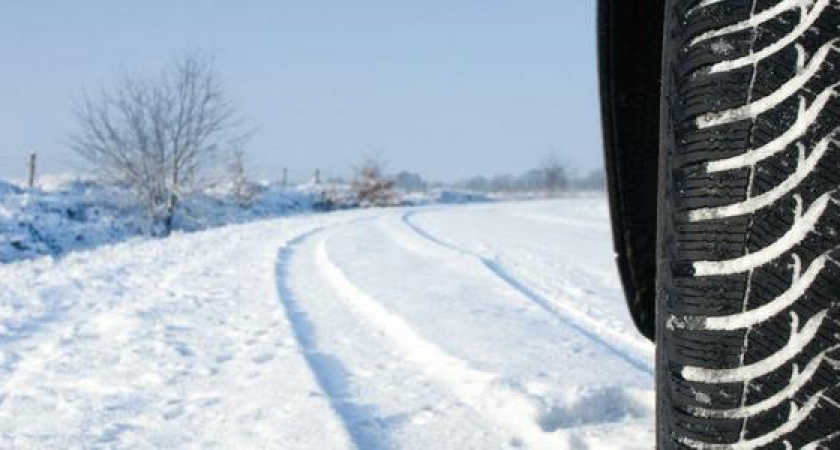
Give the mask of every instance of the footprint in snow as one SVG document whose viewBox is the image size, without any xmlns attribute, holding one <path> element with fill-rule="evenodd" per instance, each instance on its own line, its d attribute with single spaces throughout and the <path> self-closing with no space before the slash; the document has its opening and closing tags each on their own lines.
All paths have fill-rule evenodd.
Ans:
<svg viewBox="0 0 840 450">
<path fill-rule="evenodd" d="M 163 413 L 163 418 L 168 421 L 176 418 L 180 416 L 184 413 L 185 409 L 182 405 L 177 405 L 174 407 L 169 409 Z"/>
<path fill-rule="evenodd" d="M 175 342 L 171 344 L 171 345 L 180 356 L 185 357 L 194 357 L 194 352 L 185 343 L 181 342 Z"/>
<path fill-rule="evenodd" d="M 270 361 L 274 358 L 274 355 L 270 353 L 263 353 L 259 355 L 258 355 L 253 358 L 253 362 L 257 364 L 263 364 Z"/>
<path fill-rule="evenodd" d="M 12 351 L 0 351 L 0 370 L 7 372 L 11 372 L 15 370 L 15 366 L 20 359 L 20 355 Z"/>
</svg>

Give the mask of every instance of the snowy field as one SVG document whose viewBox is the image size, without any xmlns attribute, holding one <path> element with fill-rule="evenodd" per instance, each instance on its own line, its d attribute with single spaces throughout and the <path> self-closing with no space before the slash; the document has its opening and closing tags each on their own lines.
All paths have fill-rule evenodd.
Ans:
<svg viewBox="0 0 840 450">
<path fill-rule="evenodd" d="M 612 257 L 606 202 L 598 198 L 398 209 L 362 210 L 272 219 L 149 241 L 132 241 L 71 254 L 59 260 L 43 258 L 0 265 L 0 448 L 92 448 L 445 449 L 645 449 L 653 447 L 653 347 L 635 333 L 625 308 Z"/>
</svg>

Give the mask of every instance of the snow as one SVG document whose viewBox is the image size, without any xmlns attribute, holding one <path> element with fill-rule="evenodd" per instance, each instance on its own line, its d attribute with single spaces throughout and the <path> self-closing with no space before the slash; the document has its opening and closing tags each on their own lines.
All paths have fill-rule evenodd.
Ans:
<svg viewBox="0 0 840 450">
<path fill-rule="evenodd" d="M 796 41 L 803 35 L 809 31 L 825 9 L 831 4 L 830 0 L 815 0 L 808 10 L 809 2 L 797 5 L 800 12 L 799 23 L 787 34 L 779 39 L 757 51 L 751 52 L 745 56 L 716 63 L 710 69 L 711 73 L 718 73 L 731 71 L 751 65 L 754 66 L 761 61 L 785 48 Z M 773 11 L 777 16 L 785 11 Z"/>
<path fill-rule="evenodd" d="M 791 126 L 778 136 L 756 148 L 752 148 L 740 154 L 707 162 L 706 167 L 707 172 L 712 173 L 736 169 L 742 167 L 751 167 L 760 161 L 785 150 L 804 135 L 822 112 L 829 101 L 837 96 L 837 92 L 833 88 L 822 91 L 808 106 L 804 97 L 800 97 L 796 120 Z"/>
<path fill-rule="evenodd" d="M 23 189 L 0 180 L 0 263 L 47 255 L 62 256 L 69 252 L 149 236 L 150 221 L 145 213 L 128 190 L 98 183 L 94 181 L 58 176 L 41 180 L 41 187 L 36 189 Z M 310 210 L 318 194 L 306 187 L 285 189 L 275 184 L 263 184 L 252 204 L 242 207 L 231 194 L 229 187 L 221 186 L 211 191 L 196 193 L 185 198 L 175 218 L 174 228 L 178 231 L 194 231 L 222 225 Z"/>
<path fill-rule="evenodd" d="M 783 181 L 769 190 L 757 195 L 752 195 L 742 201 L 729 204 L 725 206 L 717 206 L 700 208 L 689 211 L 689 220 L 696 221 L 713 220 L 749 214 L 772 205 L 790 193 L 816 169 L 831 144 L 838 143 L 834 139 L 834 133 L 820 140 L 811 151 L 809 155 L 805 156 L 806 149 L 804 144 L 798 143 L 799 156 L 794 172 Z"/>
<path fill-rule="evenodd" d="M 825 44 L 811 57 L 806 66 L 772 93 L 739 107 L 718 112 L 708 113 L 698 117 L 696 121 L 698 128 L 702 129 L 725 124 L 748 118 L 753 119 L 777 106 L 798 92 L 819 73 L 830 53 L 836 51 L 837 38 Z M 759 56 L 769 49 L 780 49 L 786 47 L 790 42 L 777 46 L 785 40 L 781 40 L 745 58 L 753 61 L 742 65 L 734 64 L 730 66 L 728 60 L 712 66 L 711 73 L 732 70 L 751 64 L 755 64 L 763 58 Z M 819 1 L 824 4 L 814 9 L 824 9 L 828 2 Z M 832 91 L 838 86 L 833 85 L 828 89 Z M 819 11 L 812 19 L 816 19 L 820 15 Z M 724 68 L 716 70 L 719 65 Z M 811 28 L 809 24 L 805 29 Z"/>
<path fill-rule="evenodd" d="M 828 309 L 815 314 L 800 330 L 798 326 L 798 317 L 795 313 L 791 313 L 792 318 L 791 335 L 784 347 L 767 357 L 751 364 L 747 364 L 734 368 L 720 369 L 691 366 L 684 366 L 681 372 L 682 377 L 688 381 L 705 383 L 709 384 L 716 383 L 741 383 L 765 376 L 779 368 L 803 351 L 808 344 L 815 338 L 819 329 L 828 313 Z"/>
<path fill-rule="evenodd" d="M 340 211 L 261 220 L 154 240 L 134 240 L 70 253 L 61 259 L 39 258 L 0 265 L 0 448 L 127 448 L 440 449 L 647 449 L 654 442 L 653 347 L 637 335 L 627 314 L 613 262 L 605 199 L 573 198 L 559 200 Z"/>
<path fill-rule="evenodd" d="M 792 226 L 785 234 L 772 243 L 754 252 L 728 260 L 714 261 L 697 261 L 693 263 L 695 276 L 709 276 L 733 274 L 752 270 L 780 257 L 806 238 L 810 234 L 814 232 L 818 223 L 823 217 L 830 203 L 838 202 L 832 198 L 835 191 L 830 191 L 822 195 L 812 203 L 804 214 L 797 213 Z M 801 208 L 801 198 L 798 198 L 798 208 Z"/>
<path fill-rule="evenodd" d="M 121 242 L 126 240 L 149 238 L 151 222 L 146 212 L 138 206 L 136 198 L 126 189 L 89 180 L 63 175 L 54 175 L 39 180 L 39 188 L 25 189 L 0 179 L 0 264 L 47 255 L 60 257 L 70 252 Z M 289 187 L 272 181 L 252 184 L 253 198 L 245 199 L 236 197 L 236 186 L 231 183 L 221 183 L 204 190 L 184 195 L 175 216 L 173 226 L 176 232 L 191 232 L 220 226 L 319 210 L 356 208 L 358 202 L 353 200 L 349 185 L 310 182 Z M 396 192 L 404 205 L 455 204 L 484 202 L 491 201 L 488 197 L 480 194 L 442 189 L 433 189 L 426 192 Z"/>
<path fill-rule="evenodd" d="M 782 0 L 775 5 L 765 9 L 760 12 L 751 14 L 749 18 L 723 27 L 704 32 L 691 39 L 690 45 L 695 45 L 700 42 L 756 27 L 766 22 L 775 18 L 779 15 L 795 8 L 807 7 L 813 0 Z M 702 1 L 697 7 L 706 6 L 712 2 L 707 1 Z"/>
</svg>

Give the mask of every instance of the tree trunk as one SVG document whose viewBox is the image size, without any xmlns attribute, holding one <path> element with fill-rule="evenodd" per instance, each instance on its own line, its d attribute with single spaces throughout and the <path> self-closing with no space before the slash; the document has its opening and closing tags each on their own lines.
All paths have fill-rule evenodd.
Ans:
<svg viewBox="0 0 840 450">
<path fill-rule="evenodd" d="M 176 194 L 172 193 L 169 197 L 167 202 L 165 215 L 163 219 L 163 231 L 162 229 L 163 236 L 169 236 L 171 233 L 173 228 L 174 218 L 175 213 L 178 202 L 178 198 Z"/>
</svg>

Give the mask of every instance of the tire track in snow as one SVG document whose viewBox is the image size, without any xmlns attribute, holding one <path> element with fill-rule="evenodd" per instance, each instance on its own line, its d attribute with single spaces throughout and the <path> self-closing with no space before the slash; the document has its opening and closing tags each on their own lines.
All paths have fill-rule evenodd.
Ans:
<svg viewBox="0 0 840 450">
<path fill-rule="evenodd" d="M 490 273 L 562 323 L 567 325 L 640 371 L 650 376 L 654 375 L 653 369 L 648 362 L 631 354 L 588 329 L 589 327 L 618 340 L 640 352 L 650 352 L 650 348 L 644 347 L 635 341 L 622 334 L 614 332 L 607 327 L 572 307 L 562 307 L 549 300 L 547 296 L 530 287 L 512 275 L 500 264 L 494 260 L 473 252 L 462 249 L 431 234 L 411 221 L 411 217 L 419 213 L 415 211 L 409 211 L 401 215 L 402 222 L 410 229 L 425 240 L 456 254 L 466 256 L 480 263 Z"/>
<path fill-rule="evenodd" d="M 364 409 L 350 401 L 346 388 L 348 382 L 347 371 L 338 359 L 319 350 L 314 326 L 309 319 L 298 298 L 287 282 L 290 263 L 299 246 L 312 237 L 323 231 L 323 228 L 316 228 L 289 241 L 279 251 L 276 264 L 277 290 L 287 318 L 302 354 L 314 377 L 316 382 L 339 419 L 354 446 L 359 449 L 386 449 L 383 443 L 372 440 L 368 435 L 363 434 L 355 424 L 373 419 Z"/>
<path fill-rule="evenodd" d="M 273 221 L 175 236 L 169 239 L 116 245 L 68 256 L 59 262 L 22 273 L 18 288 L 5 295 L 54 294 L 71 305 L 70 314 L 22 342 L 0 345 L 0 398 L 7 397 L 0 405 L 0 448 L 70 448 L 136 445 L 149 446 L 308 448 L 352 448 L 352 444 L 324 398 L 310 394 L 319 390 L 299 350 L 293 348 L 291 331 L 279 308 L 276 293 L 275 263 L 278 247 L 312 227 L 312 222 L 290 219 L 280 227 Z M 312 438 L 311 429 L 328 430 L 329 436 Z M 18 373 L 5 373 L 5 369 L 20 363 Z M 196 429 L 207 431 L 199 434 L 189 432 Z M 257 359 L 270 354 L 270 361 Z"/>
<path fill-rule="evenodd" d="M 316 243 L 315 261 L 322 273 L 350 309 L 367 320 L 388 338 L 401 352 L 406 360 L 420 367 L 427 376 L 445 385 L 461 402 L 514 436 L 513 444 L 536 449 L 562 449 L 571 447 L 570 436 L 558 430 L 561 424 L 558 411 L 541 398 L 528 393 L 518 386 L 496 374 L 476 369 L 467 362 L 448 353 L 421 335 L 404 319 L 388 310 L 372 297 L 355 285 L 330 258 L 327 249 L 328 235 Z"/>
</svg>

